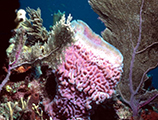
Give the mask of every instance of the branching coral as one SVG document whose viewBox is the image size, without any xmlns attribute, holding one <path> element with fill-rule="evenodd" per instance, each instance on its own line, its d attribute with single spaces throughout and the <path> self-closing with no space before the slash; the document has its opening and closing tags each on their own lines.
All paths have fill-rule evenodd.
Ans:
<svg viewBox="0 0 158 120">
<path fill-rule="evenodd" d="M 124 101 L 129 104 L 133 111 L 133 116 L 137 116 L 140 108 L 146 104 L 150 102 L 158 96 L 158 91 L 156 90 L 151 91 L 147 91 L 143 89 L 143 84 L 148 78 L 146 74 L 150 70 L 154 68 L 158 65 L 157 59 L 158 55 L 158 33 L 157 35 L 158 29 L 158 25 L 157 21 L 158 13 L 157 15 L 158 7 L 158 1 L 154 0 L 153 1 L 147 0 L 140 0 L 136 1 L 132 0 L 129 1 L 125 0 L 121 0 L 117 1 L 113 0 L 89 0 L 89 2 L 95 12 L 99 14 L 100 18 L 105 24 L 106 28 L 102 35 L 104 39 L 110 43 L 115 46 L 120 50 L 124 57 L 124 70 L 123 74 L 122 79 L 118 87 L 118 91 L 119 91 Z"/>
<path fill-rule="evenodd" d="M 43 21 L 41 17 L 41 11 L 38 7 L 37 11 L 28 7 L 27 9 L 26 9 L 30 18 L 31 19 L 26 19 L 25 22 L 22 23 L 22 26 L 26 27 L 24 28 L 27 29 L 27 34 L 28 38 L 27 40 L 27 44 L 34 44 L 38 42 L 42 42 L 40 43 L 46 42 L 49 36 L 48 37 L 48 32 L 44 26 L 43 25 Z"/>
<path fill-rule="evenodd" d="M 14 102 L 6 102 L 8 103 L 4 103 L 0 105 L 0 113 L 3 117 L 3 114 L 7 120 L 10 120 L 8 119 L 13 120 L 13 117 L 17 116 L 20 114 L 16 114 L 22 110 L 20 107 L 19 107 L 17 102 L 13 103 Z"/>
<path fill-rule="evenodd" d="M 12 120 L 16 118 L 17 119 L 25 118 L 24 116 L 28 114 L 30 114 L 29 118 L 28 116 L 27 119 L 31 120 L 35 119 L 36 116 L 37 119 L 41 118 L 41 120 L 43 119 L 42 113 L 43 113 L 42 109 L 40 113 L 39 109 L 39 105 L 34 104 L 36 103 L 31 103 L 32 102 L 29 97 L 26 102 L 23 97 L 21 97 L 20 102 L 14 102 L 16 103 L 9 101 L 10 102 L 0 104 L 0 114 L 6 118 L 8 120 Z M 33 110 L 32 107 L 30 109 L 30 106 L 34 106 L 33 107 Z M 34 114 L 37 113 L 37 115 Z M 30 105 L 28 104 L 32 104 Z"/>
</svg>

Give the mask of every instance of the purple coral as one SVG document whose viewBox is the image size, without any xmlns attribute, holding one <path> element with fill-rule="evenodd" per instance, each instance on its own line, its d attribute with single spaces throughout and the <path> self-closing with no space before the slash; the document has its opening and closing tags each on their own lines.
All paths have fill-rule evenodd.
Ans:
<svg viewBox="0 0 158 120">
<path fill-rule="evenodd" d="M 92 32 L 86 24 L 81 21 L 73 21 L 72 26 L 75 31 L 75 38 L 79 40 L 73 45 L 67 49 L 66 48 L 65 55 L 65 61 L 58 67 L 58 71 L 56 72 L 58 89 L 57 90 L 57 94 L 51 104 L 52 105 L 45 108 L 47 112 L 51 115 L 53 119 L 63 119 L 61 118 L 72 119 L 81 118 L 86 120 L 89 119 L 90 111 L 92 111 L 94 106 L 98 105 L 107 99 L 111 97 L 114 92 L 115 87 L 119 80 L 122 72 L 122 56 L 118 50 L 114 47 L 102 40 L 101 37 Z"/>
</svg>

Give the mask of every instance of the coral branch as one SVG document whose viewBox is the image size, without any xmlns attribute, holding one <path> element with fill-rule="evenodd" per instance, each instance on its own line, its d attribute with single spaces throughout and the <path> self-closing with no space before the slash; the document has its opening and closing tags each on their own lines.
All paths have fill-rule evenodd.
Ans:
<svg viewBox="0 0 158 120">
<path fill-rule="evenodd" d="M 1 91 L 3 87 L 9 80 L 10 74 L 11 76 L 11 71 L 9 67 L 8 72 L 5 78 L 0 85 L 0 91 Z"/>
<path fill-rule="evenodd" d="M 155 99 L 158 95 L 158 94 L 155 94 L 154 96 L 150 98 L 146 101 L 142 103 L 141 102 L 138 106 L 138 110 L 142 107 L 146 105 Z"/>
<path fill-rule="evenodd" d="M 149 45 L 145 48 L 141 50 L 136 52 L 136 54 L 139 54 L 146 51 L 148 49 L 153 47 L 153 46 L 158 44 L 158 42 L 155 42 Z"/>
<path fill-rule="evenodd" d="M 11 64 L 10 62 L 9 66 L 13 66 L 16 62 L 17 64 L 18 59 L 20 56 L 20 54 L 22 50 L 23 45 L 22 40 L 23 42 L 23 37 L 24 35 L 21 35 L 24 34 L 22 31 L 22 34 L 20 35 L 19 36 L 19 45 L 15 54 L 15 59 Z M 22 30 L 22 29 L 21 28 L 21 30 Z"/>
<path fill-rule="evenodd" d="M 141 7 L 140 7 L 139 22 L 139 35 L 137 43 L 133 51 L 132 56 L 130 67 L 129 78 L 130 85 L 128 86 L 130 86 L 130 90 L 133 95 L 130 96 L 134 96 L 136 94 L 134 90 L 133 89 L 133 83 L 131 82 L 133 82 L 132 78 L 133 74 L 131 73 L 133 73 L 133 69 L 135 58 L 136 52 L 140 44 L 141 40 L 142 26 L 142 10 L 144 2 L 144 0 L 142 0 Z"/>
</svg>

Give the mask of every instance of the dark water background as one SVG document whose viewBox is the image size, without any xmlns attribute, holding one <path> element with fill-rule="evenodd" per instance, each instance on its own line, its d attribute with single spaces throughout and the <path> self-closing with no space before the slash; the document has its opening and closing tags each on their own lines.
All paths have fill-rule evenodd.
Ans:
<svg viewBox="0 0 158 120">
<path fill-rule="evenodd" d="M 62 12 L 64 12 L 64 10 L 67 17 L 70 13 L 72 15 L 73 19 L 78 19 L 82 20 L 88 24 L 94 32 L 98 33 L 98 34 L 105 29 L 105 27 L 103 23 L 99 20 L 98 19 L 98 15 L 93 11 L 88 3 L 88 0 L 20 0 L 21 6 L 21 8 L 25 9 L 29 6 L 30 8 L 37 9 L 39 7 L 41 10 L 41 16 L 43 20 L 44 23 L 43 24 L 48 30 L 49 28 L 49 26 L 52 25 L 53 21 L 53 16 L 52 18 L 53 13 L 57 13 L 59 9 Z"/>
<path fill-rule="evenodd" d="M 43 20 L 43 24 L 49 31 L 49 26 L 53 24 L 53 16 L 52 18 L 53 13 L 57 13 L 59 9 L 62 12 L 64 12 L 64 10 L 67 17 L 69 13 L 70 14 L 73 16 L 73 19 L 78 19 L 82 20 L 88 24 L 94 32 L 100 34 L 105 28 L 104 24 L 99 20 L 98 19 L 98 15 L 92 10 L 90 5 L 88 4 L 88 0 L 20 0 L 21 7 L 19 8 L 25 9 L 29 6 L 31 8 L 36 9 L 39 7 L 41 10 L 41 16 Z M 153 77 L 152 84 L 153 87 L 158 89 L 158 66 L 157 68 L 149 72 L 148 74 Z"/>
</svg>

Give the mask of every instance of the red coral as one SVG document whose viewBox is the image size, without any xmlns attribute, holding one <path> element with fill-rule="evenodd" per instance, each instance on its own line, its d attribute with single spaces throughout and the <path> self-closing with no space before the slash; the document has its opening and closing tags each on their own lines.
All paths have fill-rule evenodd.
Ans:
<svg viewBox="0 0 158 120">
<path fill-rule="evenodd" d="M 75 118 L 89 119 L 89 115 L 88 111 L 90 111 L 93 107 L 93 106 L 101 103 L 111 96 L 114 92 L 115 87 L 119 80 L 121 75 L 122 69 L 122 56 L 116 48 L 107 43 L 102 41 L 102 40 L 99 36 L 94 34 L 87 25 L 80 21 L 78 22 L 75 21 L 72 23 L 75 28 L 76 32 L 75 37 L 80 39 L 74 44 L 65 51 L 65 61 L 59 66 L 59 70 L 57 74 L 58 81 L 57 79 L 58 90 L 57 94 L 52 102 L 52 109 L 49 105 L 49 112 L 52 116 L 54 118 L 58 119 L 62 119 L 63 115 L 67 119 L 77 119 Z"/>
</svg>

